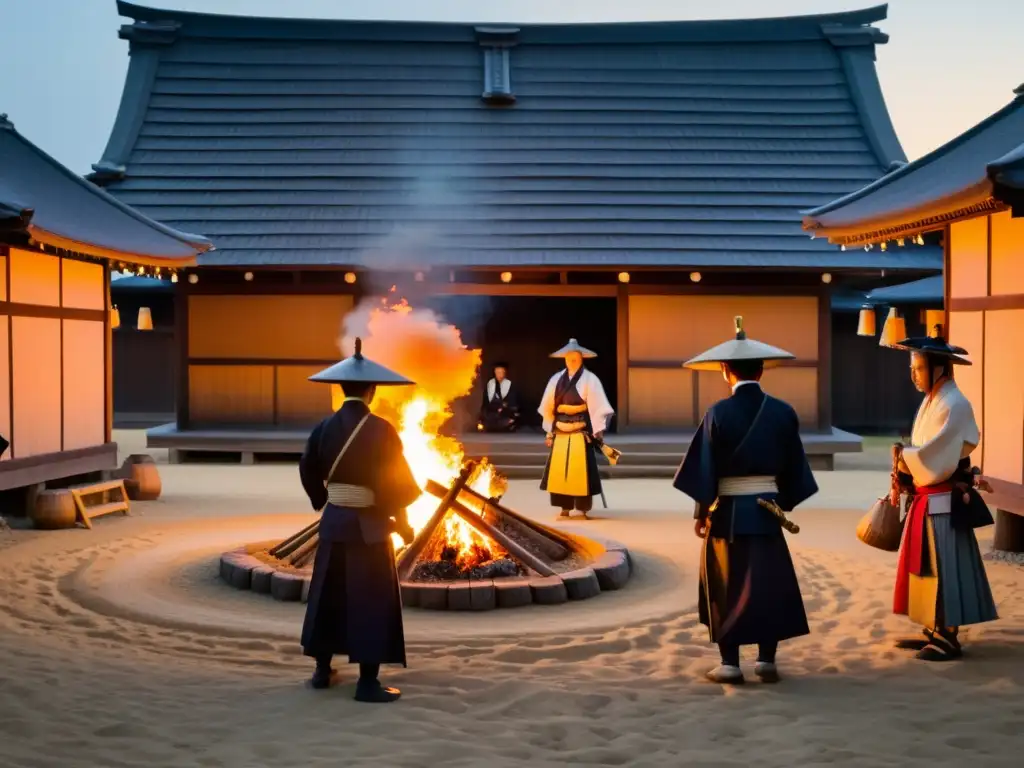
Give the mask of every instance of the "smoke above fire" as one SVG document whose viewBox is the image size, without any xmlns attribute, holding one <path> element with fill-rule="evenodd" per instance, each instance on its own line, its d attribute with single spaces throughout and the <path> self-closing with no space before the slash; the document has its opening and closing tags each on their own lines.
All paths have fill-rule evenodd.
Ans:
<svg viewBox="0 0 1024 768">
<path fill-rule="evenodd" d="M 399 410 L 412 396 L 425 397 L 434 403 L 447 405 L 471 392 L 481 363 L 481 350 L 468 348 L 463 342 L 460 330 L 429 309 L 412 307 L 404 300 L 390 296 L 364 299 L 345 317 L 340 345 L 342 357 L 352 353 L 356 336 L 361 338 L 365 356 L 415 382 L 415 387 L 378 387 L 373 410 L 399 426 Z M 447 413 L 438 414 L 443 422 L 451 414 Z M 441 424 L 430 424 L 427 428 L 437 429 Z"/>
</svg>

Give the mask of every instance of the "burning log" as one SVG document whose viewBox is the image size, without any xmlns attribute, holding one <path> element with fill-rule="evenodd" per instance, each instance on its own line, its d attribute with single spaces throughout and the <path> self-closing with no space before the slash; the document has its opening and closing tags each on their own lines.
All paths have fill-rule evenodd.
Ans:
<svg viewBox="0 0 1024 768">
<path fill-rule="evenodd" d="M 319 518 L 308 526 L 297 533 L 281 542 L 273 548 L 269 550 L 269 554 L 274 557 L 279 559 L 283 559 L 287 557 L 309 540 L 309 538 L 318 534 L 320 523 Z"/>
<path fill-rule="evenodd" d="M 481 533 L 491 538 L 535 572 L 542 576 L 553 576 L 557 573 L 548 565 L 486 521 L 479 514 L 475 513 L 456 500 L 452 500 L 449 508 Z"/>
<path fill-rule="evenodd" d="M 528 518 L 501 504 L 495 499 L 488 498 L 471 487 L 466 487 L 463 492 L 483 505 L 489 506 L 506 519 L 513 519 L 522 526 L 530 529 L 544 538 L 558 542 L 569 551 L 575 551 L 576 547 L 573 543 L 572 539 L 559 530 L 544 525 Z"/>
<path fill-rule="evenodd" d="M 461 492 L 465 488 L 477 465 L 475 461 L 469 461 L 463 467 L 458 476 L 447 490 L 435 511 L 427 523 L 415 538 L 402 552 L 398 559 L 397 567 L 400 579 L 408 579 L 415 565 L 416 560 L 419 556 L 428 542 L 434 531 Z"/>
<path fill-rule="evenodd" d="M 481 495 L 473 492 L 471 488 L 465 488 L 462 493 L 471 497 L 483 504 L 483 517 L 488 523 L 496 528 L 503 526 L 511 528 L 524 539 L 534 545 L 547 557 L 554 561 L 560 561 L 568 557 L 570 550 L 561 543 L 545 533 L 523 522 L 518 515 L 511 514 L 494 499 L 483 501 Z M 438 482 L 427 479 L 424 490 L 441 499 L 448 490 Z"/>
</svg>

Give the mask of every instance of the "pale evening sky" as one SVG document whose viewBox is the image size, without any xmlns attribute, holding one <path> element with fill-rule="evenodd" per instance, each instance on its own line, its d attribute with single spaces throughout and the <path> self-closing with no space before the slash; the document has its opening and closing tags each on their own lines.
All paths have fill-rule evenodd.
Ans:
<svg viewBox="0 0 1024 768">
<path fill-rule="evenodd" d="M 1024 0 L 890 0 L 888 19 L 877 25 L 890 35 L 890 42 L 878 48 L 878 67 L 883 90 L 899 137 L 910 159 L 920 156 L 968 128 L 1012 99 L 1012 90 L 1024 81 L 1024 54 L 1020 46 L 1024 24 Z M 101 156 L 118 106 L 128 61 L 128 44 L 118 39 L 117 29 L 124 20 L 117 15 L 115 0 L 0 0 L 0 113 L 7 112 L 19 131 L 73 170 L 84 174 Z M 141 5 L 228 14 L 325 18 L 430 20 L 480 22 L 537 22 L 667 20 L 778 16 L 858 9 L 880 4 L 867 0 L 516 0 L 142 0 Z"/>
</svg>

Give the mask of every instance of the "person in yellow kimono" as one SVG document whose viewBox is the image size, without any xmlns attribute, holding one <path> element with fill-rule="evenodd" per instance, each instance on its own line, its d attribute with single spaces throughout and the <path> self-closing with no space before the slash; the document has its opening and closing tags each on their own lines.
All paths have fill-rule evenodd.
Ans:
<svg viewBox="0 0 1024 768">
<path fill-rule="evenodd" d="M 569 518 L 575 508 L 585 519 L 592 508 L 593 496 L 601 494 L 602 490 L 596 459 L 596 451 L 614 413 L 599 378 L 584 367 L 584 358 L 596 358 L 596 353 L 579 345 L 576 339 L 570 339 L 569 343 L 550 357 L 564 359 L 565 369 L 549 379 L 539 409 L 550 452 L 539 488 L 549 492 L 552 506 L 561 510 L 560 518 Z"/>
<path fill-rule="evenodd" d="M 895 348 L 911 352 L 911 379 L 925 397 L 913 423 L 912 446 L 894 445 L 901 483 L 911 496 L 901 544 L 894 596 L 894 613 L 904 615 L 925 628 L 922 636 L 897 641 L 897 647 L 916 651 L 919 660 L 944 661 L 961 657 L 958 627 L 998 619 L 997 613 L 974 530 L 993 523 L 992 515 L 976 490 L 976 478 L 969 457 L 982 438 L 970 403 L 957 386 L 953 376 L 954 365 L 970 365 L 966 350 L 947 344 L 938 325 L 934 336 L 905 339 Z"/>
</svg>

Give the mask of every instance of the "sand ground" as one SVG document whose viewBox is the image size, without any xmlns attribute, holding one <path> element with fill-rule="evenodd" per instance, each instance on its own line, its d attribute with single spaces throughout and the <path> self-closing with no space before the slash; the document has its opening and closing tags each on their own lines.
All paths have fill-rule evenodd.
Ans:
<svg viewBox="0 0 1024 768">
<path fill-rule="evenodd" d="M 561 766 L 574 764 L 656 766 L 880 766 L 885 765 L 1016 766 L 1024 743 L 1024 568 L 996 563 L 988 565 L 1002 620 L 968 630 L 968 658 L 946 665 L 927 665 L 891 648 L 891 640 L 909 627 L 889 612 L 895 556 L 868 549 L 853 537 L 857 519 L 887 483 L 885 470 L 867 469 L 818 474 L 822 492 L 794 516 L 804 529 L 791 540 L 813 633 L 781 647 L 782 685 L 722 689 L 701 680 L 717 657 L 695 615 L 697 545 L 688 503 L 664 481 L 617 480 L 605 484 L 610 509 L 572 528 L 624 541 L 636 556 L 637 572 L 626 589 L 577 604 L 467 615 L 406 612 L 410 667 L 385 672 L 406 694 L 395 706 L 361 706 L 351 700 L 351 682 L 326 693 L 304 687 L 309 669 L 296 644 L 303 607 L 229 589 L 216 581 L 216 554 L 232 545 L 291 533 L 311 518 L 292 466 L 161 465 L 165 496 L 157 502 L 136 504 L 132 518 L 103 518 L 92 531 L 14 531 L 0 545 L 0 766 L 88 768 L 200 766 Z M 545 497 L 532 482 L 516 481 L 505 498 L 520 511 L 549 521 Z M 120 433 L 124 453 L 139 451 L 139 433 Z"/>
</svg>

